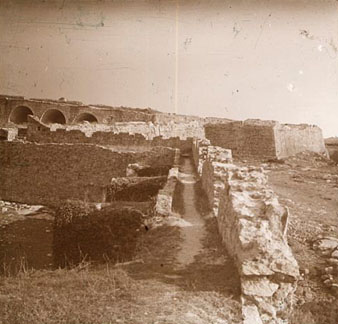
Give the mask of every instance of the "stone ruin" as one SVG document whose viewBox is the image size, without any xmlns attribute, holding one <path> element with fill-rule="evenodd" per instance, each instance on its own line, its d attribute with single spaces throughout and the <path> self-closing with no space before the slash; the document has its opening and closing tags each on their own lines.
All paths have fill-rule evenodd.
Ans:
<svg viewBox="0 0 338 324">
<path fill-rule="evenodd" d="M 41 204 L 56 207 L 68 199 L 85 201 L 97 204 L 113 204 L 118 199 L 132 198 L 141 204 L 145 201 L 154 198 L 154 209 L 157 217 L 168 217 L 172 211 L 172 201 L 177 181 L 180 154 L 191 153 L 204 190 L 217 220 L 220 234 L 227 249 L 236 264 L 241 280 L 243 324 L 286 323 L 292 308 L 293 295 L 299 276 L 299 268 L 287 242 L 288 209 L 280 204 L 276 195 L 267 184 L 267 177 L 263 169 L 237 163 L 238 160 L 258 159 L 263 160 L 283 158 L 306 150 L 326 154 L 322 133 L 318 127 L 306 125 L 282 125 L 277 122 L 252 120 L 237 122 L 220 118 L 204 118 L 162 113 L 149 109 L 117 108 L 99 105 L 85 105 L 79 102 L 62 100 L 28 99 L 21 97 L 0 96 L 0 200 L 31 204 Z M 129 194 L 133 191 L 142 191 L 139 195 Z"/>
<path fill-rule="evenodd" d="M 286 323 L 292 309 L 293 297 L 299 277 L 299 267 L 287 242 L 288 209 L 279 204 L 278 198 L 267 184 L 267 178 L 263 168 L 239 166 L 233 163 L 230 150 L 208 145 L 205 141 L 196 140 L 194 144 L 195 154 L 200 156 L 199 162 L 202 162 L 203 166 L 200 172 L 203 187 L 213 208 L 213 214 L 217 217 L 219 230 L 227 250 L 234 260 L 237 266 L 241 280 L 243 324 L 257 323 Z"/>
</svg>

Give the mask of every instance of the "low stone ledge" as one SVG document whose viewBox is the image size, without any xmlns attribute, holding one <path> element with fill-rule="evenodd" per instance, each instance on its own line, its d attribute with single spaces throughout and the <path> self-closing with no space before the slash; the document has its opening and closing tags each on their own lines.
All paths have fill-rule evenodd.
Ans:
<svg viewBox="0 0 338 324">
<path fill-rule="evenodd" d="M 178 166 L 180 158 L 180 150 L 176 148 L 175 152 L 174 163 L 174 167 L 169 170 L 167 181 L 163 189 L 159 190 L 156 200 L 155 210 L 157 215 L 160 216 L 165 217 L 169 216 L 172 212 L 173 197 L 175 192 L 176 186 L 178 180 L 179 170 Z"/>
<path fill-rule="evenodd" d="M 155 207 L 156 213 L 159 216 L 168 216 L 172 213 L 172 208 L 173 198 L 177 182 L 177 178 L 176 177 L 172 177 L 170 178 L 169 178 L 166 184 L 163 189 L 160 190 L 156 198 L 156 203 Z"/>
</svg>

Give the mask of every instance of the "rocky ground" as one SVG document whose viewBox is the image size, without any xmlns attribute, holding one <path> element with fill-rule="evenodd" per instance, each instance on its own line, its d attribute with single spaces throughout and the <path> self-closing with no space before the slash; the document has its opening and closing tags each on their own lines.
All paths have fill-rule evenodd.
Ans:
<svg viewBox="0 0 338 324">
<path fill-rule="evenodd" d="M 279 197 L 280 202 L 288 206 L 290 213 L 289 219 L 288 240 L 294 254 L 300 266 L 303 279 L 299 282 L 297 290 L 293 324 L 333 324 L 338 323 L 338 204 L 338 168 L 337 164 L 320 155 L 308 153 L 303 153 L 294 157 L 262 165 L 267 170 L 270 184 Z"/>
</svg>

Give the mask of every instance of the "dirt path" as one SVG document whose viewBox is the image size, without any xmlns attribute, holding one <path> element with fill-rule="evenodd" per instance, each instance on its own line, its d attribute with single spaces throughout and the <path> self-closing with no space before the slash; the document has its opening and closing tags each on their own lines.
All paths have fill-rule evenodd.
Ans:
<svg viewBox="0 0 338 324">
<path fill-rule="evenodd" d="M 205 223 L 200 214 L 197 210 L 195 204 L 195 192 L 194 187 L 196 183 L 196 177 L 191 159 L 187 158 L 184 158 L 180 167 L 179 180 L 183 185 L 183 189 L 184 215 L 181 215 L 184 220 L 188 222 L 187 226 L 181 228 L 181 237 L 182 235 L 181 249 L 177 256 L 178 263 L 185 266 L 193 262 L 195 257 L 203 248 L 202 240 L 206 235 L 206 230 L 204 226 Z"/>
<path fill-rule="evenodd" d="M 135 298 L 138 304 L 144 305 L 142 313 L 133 306 L 129 307 L 129 313 L 124 315 L 123 323 L 180 324 L 207 324 L 214 323 L 221 324 L 240 323 L 239 280 L 235 266 L 227 254 L 221 242 L 217 229 L 216 219 L 205 211 L 206 196 L 202 193 L 190 156 L 181 159 L 179 180 L 181 184 L 181 188 L 179 200 L 183 206 L 184 211 L 181 216 L 184 221 L 181 227 L 163 226 L 151 231 L 145 240 L 142 257 L 144 264 L 133 265 L 126 269 L 129 275 L 142 287 Z M 139 320 L 134 320 L 136 316 Z"/>
</svg>

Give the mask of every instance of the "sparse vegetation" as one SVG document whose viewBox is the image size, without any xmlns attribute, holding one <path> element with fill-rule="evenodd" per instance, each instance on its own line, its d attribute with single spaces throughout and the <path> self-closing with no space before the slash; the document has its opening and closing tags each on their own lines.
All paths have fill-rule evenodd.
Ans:
<svg viewBox="0 0 338 324">
<path fill-rule="evenodd" d="M 56 211 L 54 231 L 54 243 L 53 245 L 55 264 L 62 267 L 69 265 L 78 264 L 84 258 L 93 261 L 101 261 L 105 260 L 118 261 L 123 261 L 130 260 L 135 253 L 139 236 L 142 234 L 143 227 L 144 215 L 138 210 L 131 208 L 117 208 L 107 207 L 101 210 L 93 210 L 84 203 L 76 202 L 68 202 Z"/>
<path fill-rule="evenodd" d="M 137 282 L 129 277 L 127 273 L 120 269 L 112 269 L 107 266 L 96 269 L 82 263 L 79 266 L 70 270 L 61 269 L 54 271 L 36 271 L 22 272 L 14 277 L 0 277 L 0 324 L 28 324 L 33 323 L 40 324 L 80 324 L 89 323 L 93 324 L 114 323 L 119 319 L 123 319 L 128 310 L 125 306 L 132 302 L 139 288 Z"/>
<path fill-rule="evenodd" d="M 161 226 L 148 231 L 140 237 L 136 255 L 133 260 L 140 261 L 116 265 L 109 263 L 98 265 L 81 262 L 78 266 L 68 269 L 60 269 L 53 271 L 22 271 L 16 276 L 0 277 L 0 324 L 110 324 L 116 323 L 131 324 L 178 323 L 182 324 L 201 323 L 239 323 L 240 315 L 240 307 L 238 285 L 233 272 L 228 269 L 234 269 L 231 260 L 219 261 L 224 259 L 223 250 L 216 250 L 220 244 L 216 223 L 205 225 L 208 234 L 203 242 L 203 251 L 196 257 L 196 261 L 185 269 L 176 269 L 176 256 L 182 240 L 179 227 Z"/>
</svg>

